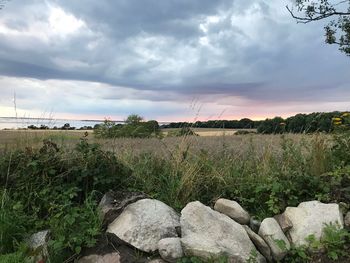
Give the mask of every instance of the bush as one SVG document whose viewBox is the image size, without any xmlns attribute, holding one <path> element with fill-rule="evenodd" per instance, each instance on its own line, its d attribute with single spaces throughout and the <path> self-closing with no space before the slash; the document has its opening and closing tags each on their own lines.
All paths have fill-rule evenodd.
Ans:
<svg viewBox="0 0 350 263">
<path fill-rule="evenodd" d="M 121 164 L 112 153 L 101 150 L 97 144 L 90 144 L 85 140 L 81 140 L 74 150 L 69 152 L 63 151 L 50 141 L 45 141 L 43 147 L 38 150 L 29 149 L 8 154 L 0 159 L 0 189 L 3 197 L 2 208 L 0 214 L 1 253 L 8 253 L 15 252 L 19 244 L 24 240 L 25 236 L 44 229 L 51 229 L 53 241 L 49 244 L 53 262 L 63 262 L 68 256 L 79 253 L 82 248 L 93 246 L 101 230 L 101 223 L 96 210 L 101 194 L 109 190 L 111 186 L 118 189 L 122 184 L 124 179 L 131 172 Z"/>
<path fill-rule="evenodd" d="M 160 134 L 160 130 L 158 122 L 154 120 L 143 122 L 141 117 L 137 115 L 130 115 L 123 125 L 121 124 L 117 124 L 114 122 L 109 120 L 105 120 L 103 124 L 96 125 L 94 128 L 94 134 L 99 138 L 113 138 L 124 137 L 141 138 L 145 138 L 154 136 L 158 136 Z"/>
</svg>

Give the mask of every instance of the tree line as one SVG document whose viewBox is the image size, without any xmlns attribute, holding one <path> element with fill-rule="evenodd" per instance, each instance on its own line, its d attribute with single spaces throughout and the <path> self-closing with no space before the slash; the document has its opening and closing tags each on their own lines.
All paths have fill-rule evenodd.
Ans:
<svg viewBox="0 0 350 263">
<path fill-rule="evenodd" d="M 256 129 L 258 133 L 265 134 L 295 133 L 306 133 L 323 132 L 327 133 L 332 132 L 335 128 L 334 121 L 338 120 L 340 127 L 344 122 L 344 126 L 349 124 L 345 124 L 344 116 L 348 116 L 348 113 L 336 111 L 333 112 L 318 112 L 307 114 L 299 114 L 287 118 L 277 117 L 257 121 L 246 118 L 239 120 L 212 120 L 203 122 L 199 121 L 193 123 L 187 122 L 174 122 L 161 126 L 161 128 L 180 128 L 184 127 L 201 128 L 218 128 L 241 129 Z"/>
</svg>

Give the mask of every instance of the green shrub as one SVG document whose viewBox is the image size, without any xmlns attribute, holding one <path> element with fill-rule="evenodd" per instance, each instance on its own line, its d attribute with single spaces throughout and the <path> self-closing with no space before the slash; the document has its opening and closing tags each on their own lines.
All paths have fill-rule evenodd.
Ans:
<svg viewBox="0 0 350 263">
<path fill-rule="evenodd" d="M 24 235 L 31 234 L 39 230 L 50 229 L 52 233 L 52 239 L 50 246 L 52 260 L 63 256 L 63 260 L 59 259 L 55 261 L 60 262 L 75 253 L 79 253 L 82 248 L 94 245 L 96 238 L 100 233 L 101 227 L 96 208 L 101 195 L 112 187 L 117 189 L 121 186 L 124 179 L 131 172 L 117 160 L 114 154 L 101 150 L 97 144 L 89 144 L 86 140 L 82 140 L 73 151 L 66 152 L 50 141 L 45 141 L 43 147 L 38 150 L 29 149 L 8 154 L 1 158 L 0 165 L 0 185 L 4 187 L 0 189 L 3 194 L 2 208 L 0 213 L 1 249 L 1 253 L 8 253 L 15 252 L 18 244 L 24 240 Z"/>
<path fill-rule="evenodd" d="M 144 123 L 143 118 L 137 115 L 130 115 L 125 122 L 125 124 L 117 124 L 114 122 L 109 120 L 105 120 L 103 124 L 96 125 L 94 128 L 94 133 L 96 137 L 101 138 L 116 138 L 121 137 L 142 138 L 146 138 L 154 136 L 160 136 L 160 128 L 158 122 L 154 120 L 151 120 Z"/>
</svg>

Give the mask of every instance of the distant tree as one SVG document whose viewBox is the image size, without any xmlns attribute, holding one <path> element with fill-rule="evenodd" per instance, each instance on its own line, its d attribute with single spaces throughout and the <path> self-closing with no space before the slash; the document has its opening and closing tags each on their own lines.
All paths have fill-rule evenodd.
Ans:
<svg viewBox="0 0 350 263">
<path fill-rule="evenodd" d="M 160 127 L 157 121 L 151 120 L 146 122 L 138 115 L 134 114 L 127 117 L 124 124 L 117 124 L 114 122 L 109 120 L 105 120 L 103 124 L 95 125 L 94 128 L 94 132 L 97 137 L 106 138 L 128 137 L 139 138 L 144 138 L 154 136 L 158 136 L 160 133 Z"/>
<path fill-rule="evenodd" d="M 29 129 L 33 129 L 34 130 L 38 129 L 38 127 L 34 125 L 30 125 L 26 127 Z"/>
<path fill-rule="evenodd" d="M 144 118 L 136 114 L 131 114 L 133 115 L 129 115 L 125 121 L 126 124 L 130 124 L 134 125 L 139 123 L 143 121 Z"/>
<path fill-rule="evenodd" d="M 69 130 L 71 127 L 69 123 L 65 123 L 61 128 L 63 130 Z"/>
<path fill-rule="evenodd" d="M 297 9 L 296 12 L 288 6 L 286 6 L 292 17 L 296 19 L 298 23 L 304 23 L 304 24 L 312 22 L 326 19 L 327 23 L 324 27 L 325 31 L 325 42 L 329 44 L 335 44 L 339 46 L 340 51 L 344 52 L 345 54 L 350 56 L 350 0 L 340 0 L 336 1 L 324 0 L 296 0 L 295 4 Z"/>
<path fill-rule="evenodd" d="M 290 117 L 286 119 L 286 128 L 288 132 L 295 133 L 301 133 L 305 132 L 306 124 L 306 115 L 304 114 L 297 114 L 297 115 Z"/>
<path fill-rule="evenodd" d="M 278 134 L 283 133 L 285 132 L 286 124 L 283 118 L 279 117 L 276 117 L 272 119 L 267 119 L 263 122 L 261 124 L 257 129 L 258 133 L 267 134 Z"/>
<path fill-rule="evenodd" d="M 239 122 L 238 122 L 240 127 L 238 127 L 236 128 L 250 129 L 254 128 L 254 121 L 251 121 L 253 120 L 246 118 L 242 118 L 244 119 L 239 120 Z"/>
</svg>

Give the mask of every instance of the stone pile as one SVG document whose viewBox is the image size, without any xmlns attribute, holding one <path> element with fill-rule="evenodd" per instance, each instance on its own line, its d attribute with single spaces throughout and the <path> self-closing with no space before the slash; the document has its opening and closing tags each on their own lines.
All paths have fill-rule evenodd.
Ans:
<svg viewBox="0 0 350 263">
<path fill-rule="evenodd" d="M 235 201 L 224 199 L 217 199 L 213 209 L 197 201 L 188 203 L 179 214 L 173 209 L 160 201 L 149 198 L 142 193 L 108 192 L 101 202 L 100 208 L 106 229 L 106 234 L 113 245 L 113 249 L 85 252 L 77 262 L 83 263 L 98 262 L 110 263 L 127 262 L 151 262 L 155 263 L 168 262 L 175 262 L 184 257 L 198 257 L 204 260 L 218 260 L 222 258 L 227 258 L 229 262 L 270 262 L 281 261 L 288 253 L 291 246 L 305 245 L 305 239 L 312 234 L 318 241 L 321 237 L 325 224 L 336 224 L 339 228 L 350 227 L 350 211 L 346 214 L 344 219 L 338 204 L 325 204 L 318 201 L 301 202 L 297 207 L 287 207 L 284 213 L 270 218 L 265 218 L 261 223 L 253 217 Z"/>
</svg>

